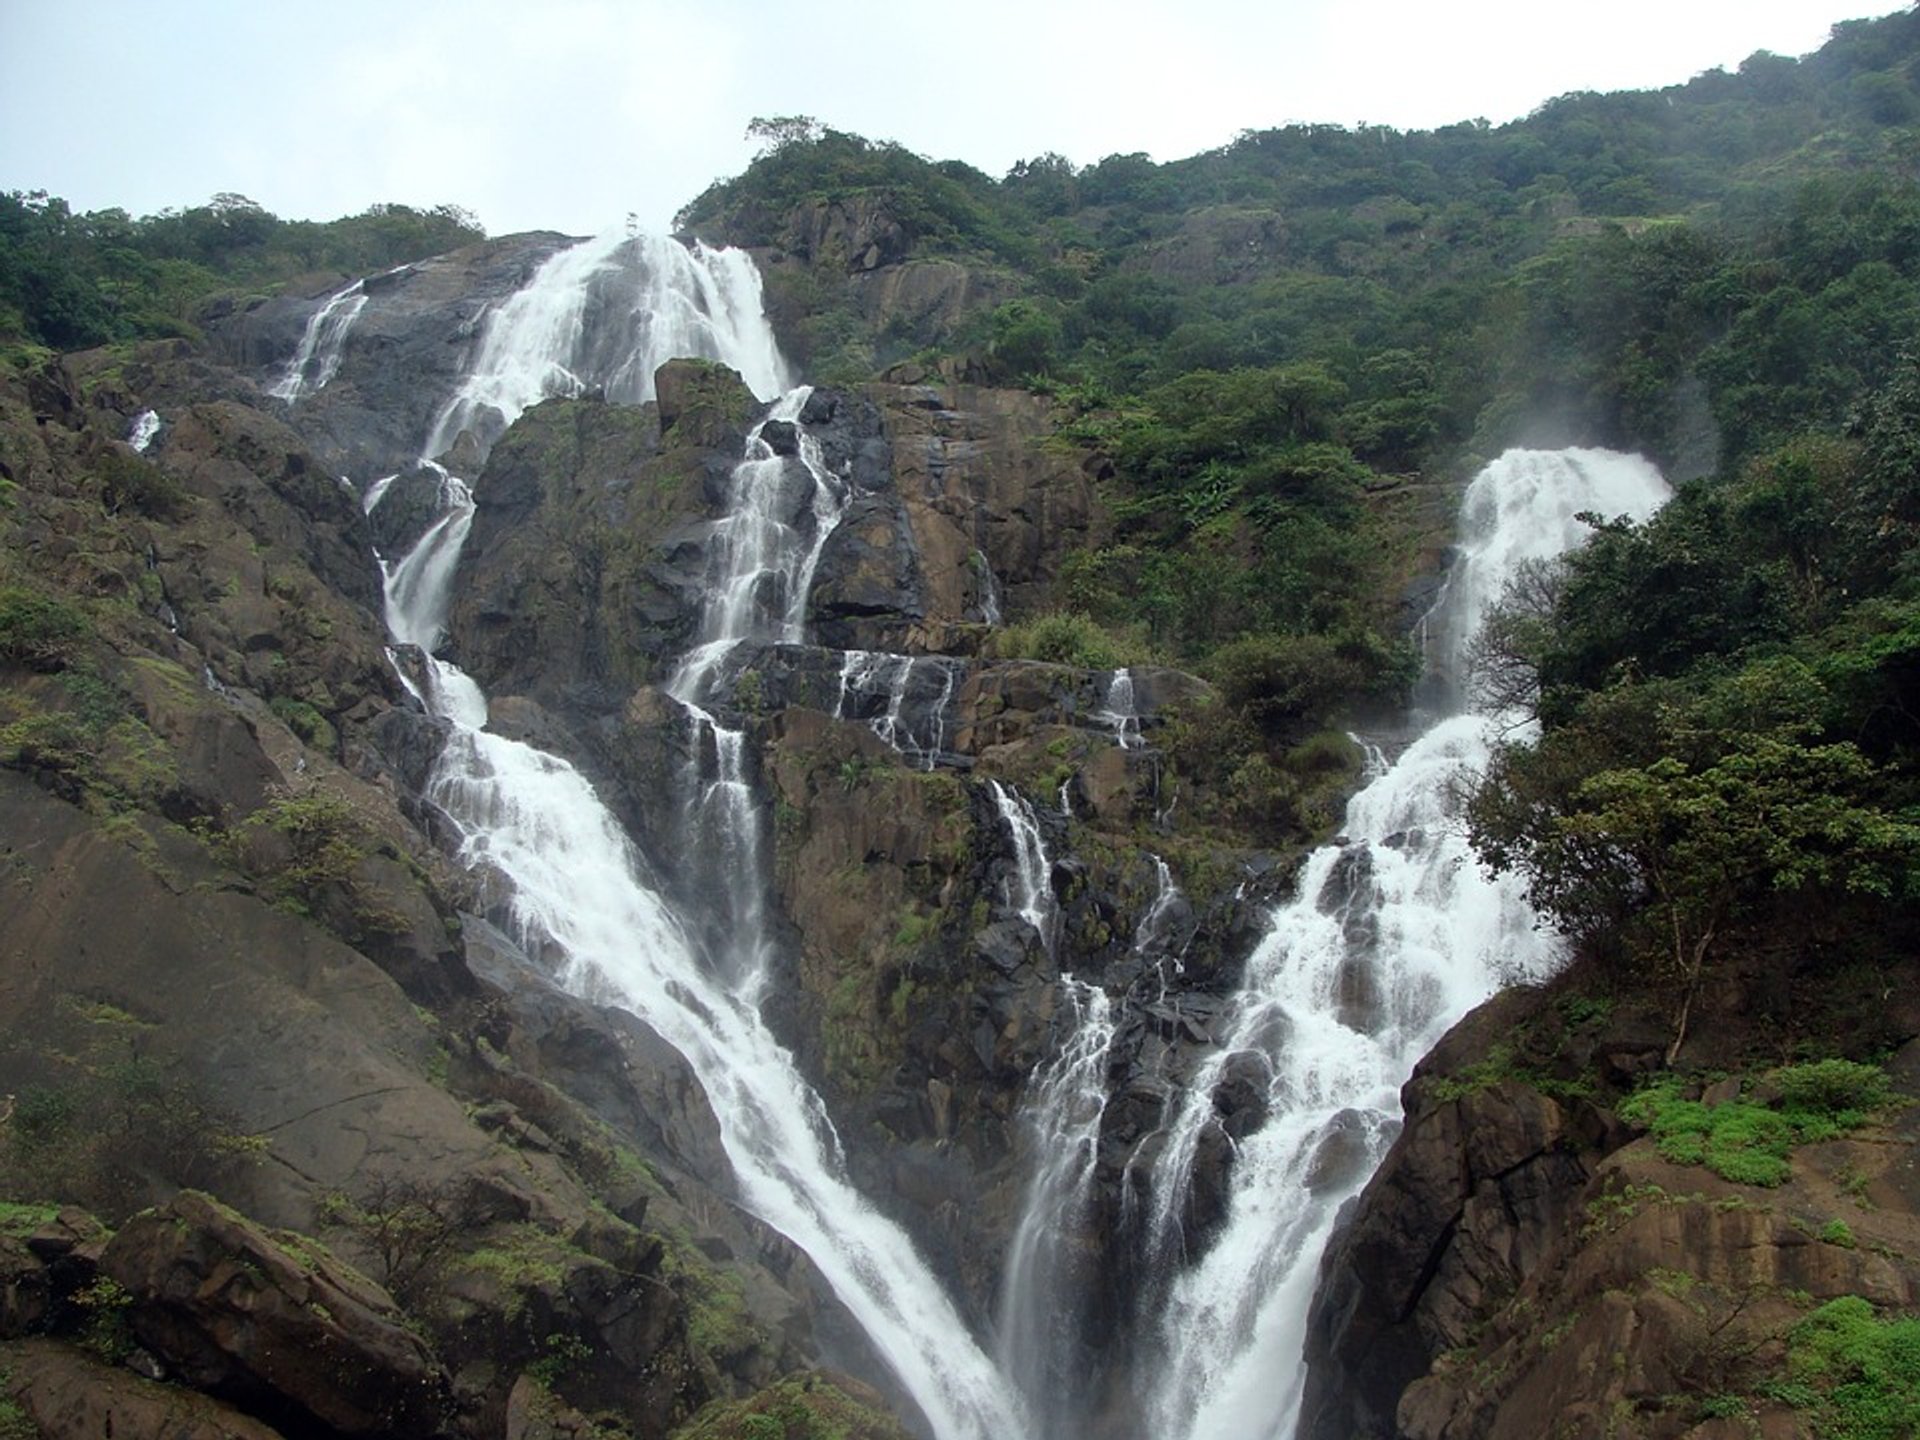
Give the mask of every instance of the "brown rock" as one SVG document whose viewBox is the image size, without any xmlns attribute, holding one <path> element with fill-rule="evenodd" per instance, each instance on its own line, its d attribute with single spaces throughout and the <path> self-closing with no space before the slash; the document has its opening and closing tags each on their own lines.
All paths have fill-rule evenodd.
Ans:
<svg viewBox="0 0 1920 1440">
<path fill-rule="evenodd" d="M 399 1309 L 383 1289 L 311 1243 L 267 1230 L 202 1194 L 184 1190 L 170 1205 L 135 1216 L 116 1234 L 102 1258 L 102 1272 L 130 1292 L 127 1320 L 139 1342 L 184 1381 L 258 1413 L 297 1413 L 344 1435 L 418 1437 L 438 1433 L 448 1397 L 448 1379 L 423 1341 L 402 1325 Z"/>
<path fill-rule="evenodd" d="M 119 1440 L 281 1440 L 279 1431 L 214 1399 L 177 1386 L 160 1384 L 107 1364 L 75 1348 L 49 1340 L 31 1340 L 0 1348 L 0 1394 L 10 1398 L 44 1437 L 115 1437 Z"/>
</svg>

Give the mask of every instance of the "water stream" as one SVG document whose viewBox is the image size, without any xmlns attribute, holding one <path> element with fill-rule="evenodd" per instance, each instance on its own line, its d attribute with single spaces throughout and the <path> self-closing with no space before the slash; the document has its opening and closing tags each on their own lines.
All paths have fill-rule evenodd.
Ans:
<svg viewBox="0 0 1920 1440">
<path fill-rule="evenodd" d="M 292 404 L 324 388 L 339 371 L 348 334 L 368 300 L 364 281 L 357 279 L 329 297 L 309 319 L 299 345 L 282 378 L 267 392 Z"/>
</svg>

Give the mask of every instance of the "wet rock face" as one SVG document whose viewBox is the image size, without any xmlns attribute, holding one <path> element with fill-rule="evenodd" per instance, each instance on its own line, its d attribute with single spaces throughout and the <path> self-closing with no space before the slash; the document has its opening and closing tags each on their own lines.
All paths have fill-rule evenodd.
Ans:
<svg viewBox="0 0 1920 1440">
<path fill-rule="evenodd" d="M 1456 1026 L 1405 1087 L 1409 1122 L 1328 1251 L 1310 1324 L 1302 1437 L 1379 1440 L 1517 1440 L 1539 1434 L 1543 1415 L 1573 1434 L 1606 1434 L 1621 1414 L 1635 1414 L 1649 1437 L 1704 1435 L 1696 1408 L 1673 1397 L 1743 1393 L 1761 1433 L 1798 1434 L 1805 1419 L 1761 1393 L 1785 1368 L 1785 1335 L 1820 1302 L 1857 1295 L 1885 1312 L 1908 1311 L 1920 1296 L 1920 1227 L 1909 1147 L 1920 1137 L 1920 1120 L 1904 1108 L 1843 1139 L 1794 1149 L 1790 1176 L 1776 1188 L 1734 1184 L 1702 1166 L 1673 1164 L 1609 1108 L 1663 1053 L 1666 1017 L 1625 1000 L 1611 1016 L 1573 1022 L 1539 991 L 1497 996 Z M 1920 1086 L 1920 1046 L 1909 1043 L 1888 1068 L 1905 1094 Z M 1721 1081 L 1715 1103 L 1737 1097 L 1741 1080 Z"/>
</svg>

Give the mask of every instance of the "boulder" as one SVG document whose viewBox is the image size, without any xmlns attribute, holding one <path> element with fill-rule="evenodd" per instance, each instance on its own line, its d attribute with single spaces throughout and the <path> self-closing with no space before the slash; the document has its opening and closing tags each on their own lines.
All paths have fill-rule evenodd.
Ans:
<svg viewBox="0 0 1920 1440">
<path fill-rule="evenodd" d="M 661 434 L 680 445 L 729 449 L 737 454 L 749 418 L 756 407 L 755 399 L 737 372 L 715 362 L 693 359 L 674 359 L 659 367 L 654 378 Z"/>
<path fill-rule="evenodd" d="M 167 1440 L 282 1440 L 280 1431 L 217 1400 L 174 1385 L 158 1383 L 106 1362 L 80 1349 L 44 1338 L 0 1347 L 0 1401 L 9 1401 L 43 1437 L 119 1437 L 123 1440 L 163 1437 Z"/>
<path fill-rule="evenodd" d="M 342 1435 L 414 1440 L 440 1432 L 449 1399 L 449 1379 L 425 1343 L 408 1327 L 393 1299 L 375 1283 L 305 1239 L 267 1230 L 200 1192 L 184 1191 L 166 1206 L 138 1214 L 119 1230 L 101 1257 L 101 1271 L 129 1294 L 126 1319 L 134 1338 L 177 1378 L 259 1415 L 289 1415 L 300 1425 L 318 1424 Z"/>
</svg>

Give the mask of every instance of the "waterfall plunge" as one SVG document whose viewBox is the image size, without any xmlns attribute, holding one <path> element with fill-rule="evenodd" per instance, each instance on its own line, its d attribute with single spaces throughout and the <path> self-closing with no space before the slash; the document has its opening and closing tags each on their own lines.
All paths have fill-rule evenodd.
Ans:
<svg viewBox="0 0 1920 1440">
<path fill-rule="evenodd" d="M 1170 1121 L 1167 1145 L 1153 1175 L 1155 1252 L 1169 1262 L 1181 1250 L 1177 1219 L 1201 1131 L 1212 1122 L 1212 1092 L 1232 1058 L 1254 1056 L 1269 1076 L 1267 1121 L 1237 1146 L 1227 1219 L 1205 1253 L 1170 1282 L 1157 1317 L 1157 1360 L 1145 1381 L 1149 1435 L 1176 1440 L 1287 1436 L 1300 1402 L 1305 1321 L 1324 1249 L 1338 1212 L 1375 1170 L 1400 1123 L 1398 1087 L 1448 1026 L 1507 980 L 1545 975 L 1558 961 L 1557 946 L 1539 932 L 1516 879 L 1485 876 L 1467 845 L 1454 808 L 1458 781 L 1485 765 L 1492 743 L 1516 718 L 1461 712 L 1440 719 L 1350 801 L 1343 842 L 1316 850 L 1304 864 L 1295 900 L 1276 908 L 1231 1007 L 1225 1042 L 1201 1069 Z M 1441 605 L 1446 654 L 1429 657 L 1455 674 L 1466 644 L 1521 561 L 1556 556 L 1585 538 L 1579 511 L 1645 518 L 1669 493 L 1656 471 L 1637 457 L 1577 450 L 1507 453 L 1476 477 L 1462 507 L 1460 554 Z"/>
<path fill-rule="evenodd" d="M 1315 853 L 1302 871 L 1299 900 L 1278 909 L 1224 1023 L 1226 1041 L 1167 1119 L 1167 1142 L 1151 1179 L 1158 1255 L 1171 1277 L 1154 1295 L 1139 1434 L 1200 1440 L 1288 1434 L 1297 1408 L 1303 1320 L 1332 1218 L 1377 1163 L 1398 1121 L 1397 1085 L 1445 1026 L 1510 974 L 1538 973 L 1553 962 L 1517 895 L 1480 877 L 1445 808 L 1453 778 L 1486 755 L 1488 720 L 1459 714 L 1435 725 L 1351 802 L 1345 844 Z M 1005 1376 L 1048 1392 L 1072 1354 L 1055 1298 L 1059 1238 L 1086 1197 L 1113 1021 L 1099 991 L 1065 977 L 1062 1042 L 1029 1087 L 1035 1164 L 1009 1260 L 999 1368 L 987 1359 L 905 1237 L 851 1189 L 831 1122 L 757 1015 L 761 952 L 717 966 L 660 897 L 640 858 L 583 778 L 562 760 L 486 732 L 486 698 L 455 667 L 429 662 L 426 703 L 454 727 L 431 790 L 462 830 L 464 858 L 497 867 L 513 884 L 513 916 L 524 934 L 558 943 L 570 989 L 632 1008 L 683 1054 L 708 1091 L 746 1206 L 809 1253 L 942 1440 L 1070 1434 L 1080 1418 L 1047 1402 L 1042 1430 L 1029 1423 Z M 442 411 L 426 449 L 436 453 L 469 428 L 485 446 L 536 399 L 600 388 L 614 398 L 644 399 L 654 366 L 678 352 L 733 362 L 764 397 L 785 379 L 741 258 L 608 237 L 562 252 L 491 317 L 468 381 Z M 1597 452 L 1504 456 L 1474 484 L 1462 521 L 1466 539 L 1438 626 L 1447 670 L 1517 559 L 1555 553 L 1580 537 L 1573 511 L 1647 514 L 1664 492 L 1645 465 Z M 706 821 L 725 830 L 753 811 L 733 734 L 698 709 L 716 669 L 741 638 L 796 639 L 834 481 L 810 465 L 816 489 L 801 551 L 776 534 L 778 564 L 726 565 L 722 583 L 755 568 L 745 626 L 726 618 L 727 585 L 672 689 L 712 733 L 716 783 L 730 792 Z M 1268 1121 L 1240 1145 L 1227 1220 L 1204 1254 L 1175 1274 L 1186 1249 L 1174 1223 L 1215 1084 L 1231 1056 L 1253 1054 L 1270 1073 Z M 388 574 L 389 622 L 396 641 L 437 643 L 473 501 L 449 475 L 442 518 Z M 1045 940 L 1053 927 L 1036 819 L 1022 798 L 995 787 L 1019 860 L 1014 904 Z M 754 469 L 773 457 L 753 451 L 736 476 L 734 557 L 753 550 Z M 624 303 L 629 351 L 619 354 L 605 336 Z M 1108 700 L 1116 735 L 1131 706 Z"/>
</svg>

